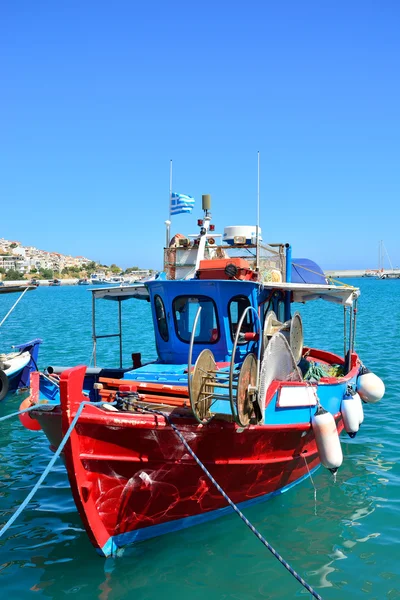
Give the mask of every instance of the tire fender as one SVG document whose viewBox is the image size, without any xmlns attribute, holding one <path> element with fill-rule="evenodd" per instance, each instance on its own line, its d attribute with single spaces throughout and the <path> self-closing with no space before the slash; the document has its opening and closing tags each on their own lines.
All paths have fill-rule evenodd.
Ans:
<svg viewBox="0 0 400 600">
<path fill-rule="evenodd" d="M 6 374 L 3 370 L 0 369 L 0 401 L 2 401 L 6 396 L 9 390 L 9 383 L 8 378 Z"/>
</svg>

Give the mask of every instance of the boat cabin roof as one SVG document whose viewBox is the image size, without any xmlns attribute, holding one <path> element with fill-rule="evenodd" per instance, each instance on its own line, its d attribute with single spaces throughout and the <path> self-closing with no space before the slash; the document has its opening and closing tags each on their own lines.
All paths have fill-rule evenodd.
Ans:
<svg viewBox="0 0 400 600">
<path fill-rule="evenodd" d="M 321 299 L 326 301 L 344 305 L 351 305 L 354 299 L 358 298 L 360 292 L 358 288 L 347 285 L 341 285 L 294 283 L 283 282 L 279 283 L 265 283 L 252 282 L 257 286 L 265 290 L 275 290 L 285 292 L 292 291 L 292 301 L 303 303 L 317 299 Z M 116 287 L 102 287 L 91 290 L 94 299 L 101 299 L 117 301 L 122 301 L 130 299 L 150 300 L 150 296 L 149 291 L 145 283 L 140 284 Z M 200 287 L 204 280 L 184 280 L 194 283 Z M 164 279 L 163 284 L 169 285 L 175 282 L 166 282 Z"/>
</svg>

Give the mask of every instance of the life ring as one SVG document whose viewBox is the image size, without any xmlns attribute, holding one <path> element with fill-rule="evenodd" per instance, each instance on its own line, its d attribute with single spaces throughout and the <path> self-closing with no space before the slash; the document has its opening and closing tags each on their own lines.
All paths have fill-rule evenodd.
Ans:
<svg viewBox="0 0 400 600">
<path fill-rule="evenodd" d="M 9 383 L 8 378 L 6 374 L 3 370 L 0 370 L 0 401 L 2 401 L 6 396 L 9 390 Z"/>
</svg>

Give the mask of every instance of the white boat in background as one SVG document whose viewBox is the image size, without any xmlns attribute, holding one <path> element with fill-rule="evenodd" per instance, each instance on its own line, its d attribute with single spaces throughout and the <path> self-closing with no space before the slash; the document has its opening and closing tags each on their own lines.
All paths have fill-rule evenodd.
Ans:
<svg viewBox="0 0 400 600">
<path fill-rule="evenodd" d="M 109 280 L 105 277 L 105 273 L 95 273 L 91 275 L 90 282 L 91 285 L 101 285 L 103 286 L 108 284 Z"/>
<path fill-rule="evenodd" d="M 379 274 L 379 270 L 377 269 L 368 269 L 364 272 L 363 277 L 377 278 Z"/>
<path fill-rule="evenodd" d="M 378 263 L 378 270 L 376 274 L 376 279 L 400 279 L 400 267 L 393 267 L 390 257 L 382 239 L 379 244 Z M 384 258 L 385 254 L 386 254 L 390 267 L 391 268 L 385 269 L 384 262 Z"/>
</svg>

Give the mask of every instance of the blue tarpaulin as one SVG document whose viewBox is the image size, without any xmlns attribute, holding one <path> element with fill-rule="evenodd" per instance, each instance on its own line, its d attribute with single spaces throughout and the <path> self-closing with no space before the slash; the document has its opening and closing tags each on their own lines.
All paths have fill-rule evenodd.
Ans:
<svg viewBox="0 0 400 600">
<path fill-rule="evenodd" d="M 313 261 L 309 259 L 305 258 L 292 258 L 292 268 L 291 279 L 293 283 L 325 284 L 327 283 L 326 278 L 321 268 Z"/>
</svg>

